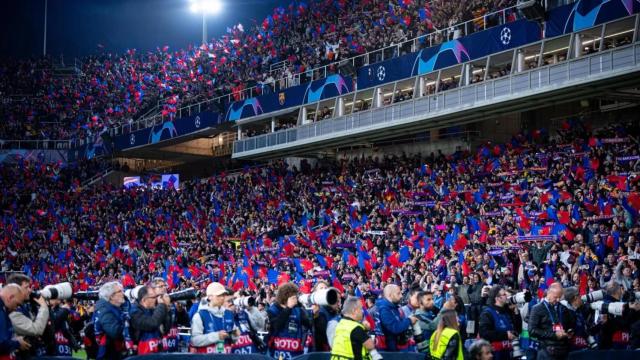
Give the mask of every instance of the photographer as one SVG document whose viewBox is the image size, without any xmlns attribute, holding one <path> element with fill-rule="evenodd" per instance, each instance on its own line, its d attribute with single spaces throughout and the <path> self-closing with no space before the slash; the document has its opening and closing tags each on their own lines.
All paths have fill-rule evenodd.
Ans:
<svg viewBox="0 0 640 360">
<path fill-rule="evenodd" d="M 346 359 L 361 360 L 369 359 L 374 360 L 379 360 L 383 358 L 377 351 L 373 340 L 368 337 L 365 327 L 362 325 L 363 313 L 362 305 L 359 298 L 355 297 L 348 297 L 345 301 L 342 310 L 342 317 L 338 323 L 335 331 L 335 335 L 332 340 L 333 346 L 331 352 L 331 358 L 338 360 Z"/>
<path fill-rule="evenodd" d="M 480 315 L 479 326 L 479 336 L 491 342 L 494 356 L 497 360 L 510 359 L 512 348 L 511 341 L 518 339 L 518 336 L 514 327 L 512 316 L 512 312 L 507 305 L 508 294 L 506 290 L 498 285 L 491 287 L 488 296 L 488 305 L 486 305 Z"/>
<path fill-rule="evenodd" d="M 568 326 L 571 331 L 567 331 L 572 335 L 570 338 L 570 351 L 579 351 L 588 348 L 589 345 L 587 341 L 589 335 L 587 331 L 587 322 L 583 313 L 583 303 L 579 293 L 578 289 L 574 287 L 564 289 L 564 299 L 561 303 L 566 307 L 569 312 L 570 318 Z"/>
<path fill-rule="evenodd" d="M 162 341 L 162 352 L 178 352 L 178 346 L 179 335 L 178 326 L 178 315 L 177 306 L 170 302 L 167 306 L 167 311 L 165 320 L 163 321 L 162 334 L 163 332 Z M 158 298 L 158 303 L 161 304 L 161 297 L 167 294 L 167 284 L 163 278 L 155 278 L 151 281 L 150 286 Z"/>
<path fill-rule="evenodd" d="M 417 319 L 415 316 L 404 317 L 400 312 L 399 303 L 403 297 L 400 289 L 397 285 L 391 284 L 387 284 L 383 291 L 383 298 L 376 302 L 377 313 L 375 330 L 376 334 L 376 348 L 380 350 L 389 351 L 409 351 L 411 336 L 407 333 L 412 330 L 412 325 L 416 323 Z"/>
<path fill-rule="evenodd" d="M 541 302 L 533 307 L 530 314 L 529 327 L 529 331 L 532 337 L 536 338 L 540 344 L 537 355 L 537 360 L 556 359 L 565 359 L 569 351 L 569 336 L 564 327 L 570 323 L 569 313 L 559 302 L 563 294 L 563 287 L 558 283 L 554 283 L 549 286 L 545 299 Z"/>
<path fill-rule="evenodd" d="M 251 302 L 249 297 L 237 297 L 230 295 L 228 295 L 225 300 L 225 308 L 233 313 L 235 325 L 239 330 L 240 333 L 238 337 L 232 337 L 233 342 L 231 346 L 231 353 L 236 354 L 255 354 L 261 352 L 258 348 L 259 343 L 262 344 L 250 322 L 249 316 L 245 309 L 249 304 Z"/>
<path fill-rule="evenodd" d="M 306 333 L 313 325 L 311 319 L 309 319 L 304 308 L 301 307 L 298 302 L 298 287 L 292 283 L 284 283 L 278 289 L 276 295 L 276 302 L 270 306 L 267 312 L 268 314 L 270 327 L 268 345 L 269 351 L 271 356 L 276 359 L 283 359 L 288 360 L 303 353 L 305 343 Z"/>
<path fill-rule="evenodd" d="M 599 341 L 600 349 L 627 349 L 630 344 L 630 332 L 631 324 L 638 319 L 640 304 L 636 303 L 628 304 L 625 303 L 622 315 L 614 315 L 610 313 L 600 313 L 601 329 Z M 622 285 L 614 281 L 610 281 L 606 286 L 606 293 L 603 300 L 604 304 L 618 303 L 622 301 L 624 292 Z"/>
<path fill-rule="evenodd" d="M 206 287 L 207 305 L 201 305 L 193 317 L 191 325 L 191 352 L 197 353 L 216 354 L 230 353 L 231 349 L 231 338 L 232 333 L 239 335 L 238 328 L 235 326 L 233 313 L 224 307 L 227 294 L 226 288 L 221 284 L 217 282 L 213 282 Z"/>
<path fill-rule="evenodd" d="M 57 356 L 72 356 L 74 350 L 78 350 L 80 348 L 75 337 L 72 332 L 70 324 L 70 318 L 71 314 L 68 306 L 64 304 L 62 300 L 56 299 L 51 299 L 49 302 L 55 337 L 55 349 L 54 354 Z"/>
<path fill-rule="evenodd" d="M 155 294 L 154 290 L 149 286 L 144 286 L 138 292 L 138 301 L 131 306 L 130 310 L 132 337 L 137 346 L 138 355 L 153 353 L 161 352 L 161 326 L 166 322 L 167 318 L 168 307 L 171 303 L 168 295 L 164 294 L 160 295 Z"/>
<path fill-rule="evenodd" d="M 23 357 L 36 356 L 41 356 L 53 353 L 53 348 L 47 348 L 48 345 L 52 347 L 54 340 L 53 329 L 49 317 L 49 308 L 44 298 L 40 295 L 34 298 L 30 298 L 33 291 L 30 278 L 23 274 L 13 274 L 7 278 L 7 284 L 16 284 L 22 288 L 23 304 L 9 315 L 17 336 L 24 336 L 27 341 L 31 344 L 31 348 L 28 353 L 21 352 Z"/>
<path fill-rule="evenodd" d="M 329 341 L 328 328 L 329 321 L 339 318 L 341 302 L 339 301 L 334 304 L 326 306 L 313 305 L 314 311 L 313 327 L 314 337 L 314 350 L 320 352 L 331 351 L 331 346 Z M 316 283 L 311 293 L 321 290 L 328 289 L 329 287 L 327 283 L 321 280 Z"/>
<path fill-rule="evenodd" d="M 128 347 L 126 342 L 130 340 L 124 335 L 129 333 L 127 316 L 122 308 L 125 303 L 125 297 L 122 285 L 116 281 L 112 281 L 101 286 L 99 290 L 99 299 L 95 306 L 94 321 L 94 330 L 98 348 L 97 359 L 122 359 Z"/>
<path fill-rule="evenodd" d="M 10 359 L 15 358 L 15 352 L 19 350 L 26 351 L 32 346 L 21 336 L 16 336 L 8 314 L 16 309 L 17 309 L 24 300 L 23 289 L 16 284 L 8 284 L 0 289 L 0 358 L 5 359 Z"/>
<path fill-rule="evenodd" d="M 478 339 L 472 343 L 469 349 L 469 354 L 470 360 L 489 360 L 493 359 L 493 355 L 491 345 L 489 342 L 483 339 Z"/>
</svg>

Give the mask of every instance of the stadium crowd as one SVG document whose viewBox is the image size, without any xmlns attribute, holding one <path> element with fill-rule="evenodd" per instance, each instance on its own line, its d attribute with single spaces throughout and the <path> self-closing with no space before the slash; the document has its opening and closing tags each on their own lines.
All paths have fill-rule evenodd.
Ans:
<svg viewBox="0 0 640 360">
<path fill-rule="evenodd" d="M 283 310 L 303 325 L 287 335 L 311 326 L 290 298 L 300 293 L 310 293 L 322 284 L 336 288 L 342 295 L 360 298 L 366 311 L 363 315 L 375 337 L 378 350 L 402 351 L 428 348 L 410 324 L 418 323 L 428 335 L 435 331 L 446 340 L 455 334 L 433 326 L 438 323 L 457 328 L 460 342 L 479 336 L 489 341 L 496 357 L 509 356 L 515 347 L 508 342 L 522 335 L 522 343 L 533 338 L 564 357 L 569 346 L 564 340 L 582 338 L 575 346 L 586 347 L 588 334 L 597 337 L 601 348 L 638 348 L 638 312 L 640 245 L 638 238 L 640 147 L 638 122 L 621 123 L 594 131 L 582 120 L 565 120 L 557 135 L 551 136 L 544 129 L 516 135 L 506 144 L 484 144 L 474 152 L 354 159 L 291 167 L 283 162 L 183 183 L 182 190 L 125 189 L 110 185 L 80 186 L 81 178 L 96 160 L 69 167 L 26 160 L 0 166 L 2 183 L 0 243 L 4 281 L 11 270 L 21 272 L 27 277 L 14 283 L 32 289 L 70 280 L 74 292 L 100 289 L 100 298 L 111 302 L 119 291 L 151 283 L 139 299 L 149 317 L 157 303 L 172 304 L 161 294 L 191 287 L 205 291 L 211 308 L 224 306 L 226 294 L 237 292 L 254 295 L 264 318 L 269 317 L 270 331 L 287 322 L 279 318 Z M 578 325 L 558 329 L 554 320 L 550 339 L 538 328 L 548 320 L 547 312 L 536 311 L 535 303 L 556 304 L 562 297 L 570 303 L 582 295 L 605 289 L 605 302 L 626 301 L 626 305 L 594 320 L 592 311 L 586 309 L 581 333 Z M 202 351 L 232 351 L 216 344 L 228 337 L 205 336 L 216 322 L 200 312 L 199 334 L 192 326 L 192 345 Z M 63 304 L 72 316 L 71 329 L 82 329 L 82 320 L 90 319 L 92 310 L 85 301 L 69 300 Z M 527 289 L 533 300 L 520 301 L 516 312 L 504 297 Z M 189 325 L 189 303 L 173 310 L 183 325 Z M 337 311 L 316 307 L 313 319 L 322 314 L 328 324 Z M 327 350 L 330 336 L 304 347 Z M 302 352 L 302 345 L 295 348 L 269 348 L 274 351 Z M 457 316 L 443 315 L 435 320 L 439 309 L 456 311 Z M 503 315 L 512 325 L 495 330 Z M 342 311 L 360 317 L 352 303 Z M 165 289 L 154 293 L 157 282 Z M 96 335 L 104 335 L 96 324 Z"/>
<path fill-rule="evenodd" d="M 131 123 L 149 112 L 162 115 L 164 119 L 174 119 L 177 108 L 222 95 L 233 94 L 232 101 L 246 96 L 242 90 L 258 85 L 255 95 L 267 89 L 277 89 L 325 76 L 312 70 L 344 59 L 416 38 L 437 29 L 449 29 L 436 39 L 441 42 L 452 35 L 455 24 L 476 18 L 481 19 L 470 26 L 465 26 L 464 32 L 476 31 L 502 20 L 483 16 L 490 9 L 501 9 L 515 4 L 512 0 L 479 0 L 458 2 L 401 0 L 352 2 L 341 1 L 324 1 L 293 2 L 287 7 L 278 7 L 260 23 L 256 22 L 246 28 L 240 24 L 229 27 L 225 35 L 199 46 L 191 45 L 184 49 L 172 50 L 167 46 L 143 53 L 131 49 L 122 54 L 107 52 L 102 46 L 99 54 L 80 59 L 77 75 L 59 75 L 51 58 L 23 60 L 6 60 L 0 63 L 0 95 L 4 104 L 0 109 L 0 139 L 36 140 L 40 139 L 59 140 L 73 139 L 91 141 L 104 130 Z M 272 73 L 271 65 L 285 64 Z M 515 19 L 515 11 L 508 14 L 509 21 Z M 337 71 L 336 66 L 328 68 L 329 73 Z M 428 46 L 425 39 L 420 46 Z M 302 74 L 298 81 L 294 74 Z M 396 51 L 393 56 L 401 55 Z"/>
</svg>

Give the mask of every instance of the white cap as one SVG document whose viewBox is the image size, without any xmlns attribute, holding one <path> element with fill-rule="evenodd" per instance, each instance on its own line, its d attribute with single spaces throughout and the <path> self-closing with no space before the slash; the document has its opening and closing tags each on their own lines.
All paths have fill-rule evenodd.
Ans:
<svg viewBox="0 0 640 360">
<path fill-rule="evenodd" d="M 212 295 L 218 296 L 219 295 L 223 295 L 227 293 L 227 291 L 225 287 L 221 284 L 217 282 L 212 282 L 214 283 L 209 284 L 206 289 L 206 294 L 207 296 Z"/>
</svg>

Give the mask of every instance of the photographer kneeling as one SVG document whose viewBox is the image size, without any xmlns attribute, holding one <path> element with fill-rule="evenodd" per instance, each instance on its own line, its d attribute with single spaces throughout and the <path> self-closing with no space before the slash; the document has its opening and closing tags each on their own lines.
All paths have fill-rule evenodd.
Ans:
<svg viewBox="0 0 640 360">
<path fill-rule="evenodd" d="M 132 338 L 137 344 L 137 350 L 139 355 L 153 353 L 161 352 L 162 338 L 161 327 L 167 320 L 168 307 L 171 303 L 169 296 L 165 294 L 160 295 L 156 295 L 153 288 L 149 286 L 144 286 L 138 292 L 138 302 L 132 305 L 130 311 L 132 334 Z"/>
</svg>

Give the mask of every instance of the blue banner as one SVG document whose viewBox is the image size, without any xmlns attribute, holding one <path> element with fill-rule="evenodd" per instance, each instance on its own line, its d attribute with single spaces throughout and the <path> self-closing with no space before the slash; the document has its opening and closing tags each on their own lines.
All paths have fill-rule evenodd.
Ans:
<svg viewBox="0 0 640 360">
<path fill-rule="evenodd" d="M 215 112 L 203 112 L 196 115 L 182 118 L 171 121 L 164 122 L 163 124 L 118 136 L 115 140 L 115 148 L 119 151 L 130 148 L 145 145 L 153 144 L 192 133 L 210 127 L 221 124 L 221 117 L 219 113 Z"/>
<path fill-rule="evenodd" d="M 610 21 L 637 13 L 640 9 L 640 3 L 636 0 L 580 0 L 573 4 L 563 6 L 549 11 L 545 27 L 545 38 L 549 38 L 585 29 Z"/>
<path fill-rule="evenodd" d="M 228 121 L 235 121 L 241 119 L 277 111 L 305 104 L 310 103 L 348 93 L 353 91 L 352 79 L 338 74 L 334 74 L 326 78 L 318 80 L 305 84 L 288 88 L 281 92 L 268 94 L 240 101 L 233 102 L 229 107 L 225 119 Z"/>
<path fill-rule="evenodd" d="M 457 64 L 484 57 L 491 54 L 518 47 L 541 39 L 541 33 L 538 23 L 525 20 L 519 20 L 466 36 L 459 39 L 448 41 L 439 45 L 424 49 L 417 53 L 412 53 L 393 59 L 360 68 L 358 72 L 358 89 L 363 89 L 423 74 Z"/>
</svg>

